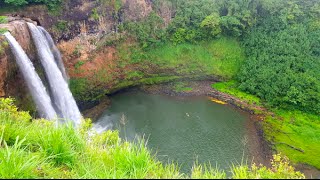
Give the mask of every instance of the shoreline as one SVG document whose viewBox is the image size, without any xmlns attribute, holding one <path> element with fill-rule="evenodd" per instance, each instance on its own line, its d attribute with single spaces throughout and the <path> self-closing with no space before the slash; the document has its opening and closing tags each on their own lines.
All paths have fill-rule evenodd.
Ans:
<svg viewBox="0 0 320 180">
<path fill-rule="evenodd" d="M 271 144 L 265 140 L 261 122 L 264 116 L 256 115 L 255 112 L 257 110 L 261 111 L 264 108 L 257 106 L 253 106 L 246 103 L 232 96 L 218 91 L 212 88 L 211 84 L 218 82 L 213 80 L 207 80 L 203 81 L 196 81 L 188 82 L 188 86 L 193 89 L 189 91 L 178 92 L 174 90 L 174 82 L 163 84 L 153 85 L 138 87 L 138 90 L 148 93 L 155 94 L 159 94 L 173 97 L 172 96 L 180 98 L 188 97 L 203 96 L 210 97 L 226 103 L 225 105 L 230 107 L 243 114 L 248 117 L 248 121 L 246 123 L 246 128 L 249 135 L 248 139 L 253 142 L 258 143 L 258 145 L 254 147 L 248 147 L 250 153 L 255 155 L 251 161 L 257 164 L 261 163 L 262 164 L 268 167 L 271 167 L 270 160 L 272 157 L 272 151 Z"/>
<path fill-rule="evenodd" d="M 264 137 L 263 127 L 262 123 L 267 115 L 275 115 L 271 112 L 270 112 L 264 107 L 253 104 L 249 104 L 233 96 L 219 91 L 212 88 L 211 85 L 215 83 L 220 82 L 215 80 L 207 80 L 193 81 L 189 82 L 186 80 L 177 82 L 185 82 L 192 90 L 184 91 L 177 91 L 173 88 L 176 82 L 172 82 L 150 85 L 145 85 L 128 88 L 123 89 L 111 95 L 122 93 L 128 91 L 133 91 L 138 90 L 146 93 L 163 95 L 180 98 L 188 97 L 201 96 L 205 96 L 217 99 L 219 101 L 225 102 L 227 107 L 229 106 L 243 113 L 247 113 L 249 119 L 246 125 L 252 135 L 249 139 L 259 143 L 259 150 L 264 157 L 259 157 L 257 158 L 259 162 L 263 162 L 264 166 L 271 167 L 270 160 L 272 158 L 273 152 L 272 143 L 268 142 Z M 85 116 L 86 118 L 89 114 L 91 119 L 92 117 L 92 122 L 96 122 L 99 117 L 103 112 L 103 110 L 109 107 L 112 103 L 109 98 L 105 98 L 101 103 L 93 108 L 84 111 Z M 294 164 L 295 169 L 305 174 L 306 178 L 316 178 L 320 175 L 320 171 L 313 167 L 309 165 L 303 164 Z"/>
</svg>

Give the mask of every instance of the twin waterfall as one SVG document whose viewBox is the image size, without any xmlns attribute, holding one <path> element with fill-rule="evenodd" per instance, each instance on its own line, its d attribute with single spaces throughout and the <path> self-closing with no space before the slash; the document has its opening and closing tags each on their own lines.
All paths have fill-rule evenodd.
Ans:
<svg viewBox="0 0 320 180">
<path fill-rule="evenodd" d="M 82 116 L 68 86 L 68 77 L 63 64 L 61 56 L 50 35 L 44 28 L 35 25 L 31 23 L 27 23 L 32 36 L 33 41 L 36 47 L 38 56 L 45 72 L 45 75 L 49 85 L 47 92 L 45 87 L 35 69 L 31 61 L 22 48 L 12 35 L 8 32 L 4 34 L 8 41 L 17 62 L 18 66 L 22 73 L 35 103 L 40 116 L 46 119 L 64 121 L 71 121 L 74 126 L 79 126 L 81 122 Z"/>
<path fill-rule="evenodd" d="M 8 32 L 4 34 L 6 37 L 9 43 L 18 65 L 19 69 L 20 69 L 29 89 L 37 107 L 37 109 L 41 117 L 48 119 L 52 119 L 56 118 L 56 114 L 54 109 L 50 98 L 46 91 L 46 90 L 40 78 L 36 72 L 34 67 L 32 63 L 22 48 L 15 39 L 9 32 Z"/>
</svg>

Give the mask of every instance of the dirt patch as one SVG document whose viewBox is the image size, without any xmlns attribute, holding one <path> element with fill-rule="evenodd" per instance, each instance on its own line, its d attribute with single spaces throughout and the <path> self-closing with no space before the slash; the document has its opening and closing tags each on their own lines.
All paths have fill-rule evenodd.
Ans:
<svg viewBox="0 0 320 180">
<path fill-rule="evenodd" d="M 97 41 L 96 37 L 86 36 L 88 35 L 84 35 L 74 39 L 70 41 L 64 42 L 60 42 L 58 46 L 62 53 L 64 58 L 64 62 L 69 75 L 73 78 L 85 78 L 93 81 L 97 73 L 103 70 L 105 74 L 101 76 L 107 76 L 117 71 L 118 69 L 116 66 L 117 60 L 116 49 L 110 46 L 103 49 L 99 51 L 96 50 L 96 45 L 89 43 Z M 107 77 L 99 77 L 102 79 Z"/>
<path fill-rule="evenodd" d="M 305 174 L 306 178 L 311 179 L 320 179 L 320 171 L 317 169 L 308 165 L 302 164 L 298 164 L 296 167 L 297 169 Z"/>
<path fill-rule="evenodd" d="M 125 20 L 130 21 L 135 21 L 140 20 L 144 18 L 150 14 L 152 10 L 152 4 L 150 0 L 123 0 L 123 8 L 125 9 L 124 14 L 124 16 Z"/>
</svg>

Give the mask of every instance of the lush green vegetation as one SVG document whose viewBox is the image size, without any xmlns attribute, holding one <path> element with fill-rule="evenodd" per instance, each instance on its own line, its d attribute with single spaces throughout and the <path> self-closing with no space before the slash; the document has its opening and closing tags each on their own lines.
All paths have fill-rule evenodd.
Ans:
<svg viewBox="0 0 320 180">
<path fill-rule="evenodd" d="M 217 40 L 209 42 L 204 42 L 197 44 L 184 43 L 177 45 L 169 44 L 148 50 L 145 57 L 151 62 L 158 65 L 161 68 L 175 69 L 176 72 L 182 74 L 193 74 L 213 76 L 218 76 L 224 79 L 231 79 L 236 75 L 245 59 L 244 52 L 239 43 L 236 39 L 223 37 Z"/>
<path fill-rule="evenodd" d="M 275 145 L 276 149 L 290 157 L 293 162 L 308 163 L 320 169 L 318 156 L 320 140 L 315 135 L 319 134 L 320 92 L 320 2 L 315 0 L 191 0 L 154 0 L 152 4 L 154 11 L 140 21 L 119 23 L 115 30 L 118 37 L 120 32 L 122 43 L 111 41 L 102 45 L 113 45 L 117 47 L 119 59 L 116 66 L 129 71 L 122 72 L 123 79 L 117 79 L 119 74 L 108 74 L 104 72 L 97 72 L 93 81 L 86 79 L 72 79 L 70 83 L 71 89 L 77 100 L 97 100 L 107 93 L 130 86 L 165 82 L 183 77 L 216 77 L 222 80 L 232 80 L 231 82 L 214 84 L 213 88 L 245 100 L 250 104 L 263 105 L 275 112 L 275 117 L 268 117 L 265 123 L 266 138 Z M 99 0 L 95 2 L 104 6 L 104 10 L 93 9 L 91 18 L 98 21 L 101 13 L 105 13 L 106 6 L 112 6 L 111 12 L 113 20 L 120 20 L 122 4 L 120 0 Z M 51 7 L 57 6 L 62 0 L 4 0 L 0 5 L 11 6 L 23 6 L 29 4 L 45 4 Z M 166 27 L 164 21 L 158 14 L 164 2 L 169 4 L 174 16 L 171 22 Z M 61 19 L 54 28 L 58 32 L 68 31 L 68 24 Z M 127 43 L 126 39 L 135 41 L 138 45 L 127 49 L 122 46 Z M 191 89 L 182 84 L 176 84 L 176 91 L 186 91 Z M 108 82 L 113 82 L 112 90 L 100 85 Z M 0 23 L 6 23 L 6 18 L 0 17 Z M 240 167 L 239 171 L 248 172 Z M 157 69 L 150 74 L 150 69 Z M 200 167 L 194 171 L 202 171 Z M 238 177 L 252 177 L 250 176 L 234 176 Z M 15 143 L 15 136 L 11 141 Z M 82 66 L 81 61 L 77 66 Z M 217 170 L 217 176 L 221 176 Z M 205 173 L 207 177 L 212 177 Z"/>
<path fill-rule="evenodd" d="M 148 151 L 143 140 L 135 144 L 124 141 L 120 139 L 116 131 L 108 131 L 101 134 L 96 134 L 89 130 L 91 125 L 89 121 L 85 121 L 80 129 L 75 129 L 70 125 L 62 125 L 56 126 L 55 123 L 42 119 L 32 119 L 30 115 L 26 112 L 18 111 L 14 105 L 12 99 L 0 99 L 0 108 L 1 134 L 0 142 L 1 146 L 0 151 L 0 177 L 3 178 L 190 178 L 189 175 L 179 173 L 177 166 L 173 164 L 163 165 Z M 288 159 L 275 155 L 272 161 L 272 168 L 268 168 L 254 165 L 250 166 L 244 164 L 231 166 L 232 178 L 304 178 L 304 175 L 295 171 L 293 167 L 288 164 Z M 192 169 L 191 178 L 227 178 L 226 173 L 224 171 L 201 165 L 196 164 Z"/>
<path fill-rule="evenodd" d="M 0 24 L 3 24 L 8 22 L 7 16 L 0 16 Z"/>
<path fill-rule="evenodd" d="M 3 33 L 8 32 L 8 29 L 4 28 L 0 28 L 0 35 L 5 34 Z"/>
<path fill-rule="evenodd" d="M 318 115 L 314 115 L 299 111 L 295 110 L 291 111 L 281 110 L 273 110 L 275 113 L 275 117 L 267 116 L 266 120 L 264 123 L 264 130 L 269 141 L 273 143 L 278 151 L 286 155 L 294 162 L 304 163 L 309 164 L 319 169 L 320 169 L 320 159 L 318 155 L 320 152 L 320 140 L 319 136 L 320 130 L 320 118 Z"/>
<path fill-rule="evenodd" d="M 131 30 L 127 32 L 143 43 L 143 47 L 153 47 L 145 52 L 152 52 L 146 57 L 162 66 L 178 65 L 189 67 L 181 69 L 197 73 L 201 71 L 208 73 L 225 76 L 233 78 L 236 73 L 240 89 L 255 95 L 265 101 L 268 106 L 289 109 L 298 109 L 318 114 L 320 113 L 320 83 L 319 79 L 320 57 L 319 47 L 320 41 L 320 25 L 319 21 L 320 15 L 320 3 L 316 1 L 290 0 L 281 1 L 269 0 L 227 1 L 223 0 L 201 0 L 197 1 L 187 0 L 171 0 L 171 5 L 176 9 L 175 17 L 166 29 L 162 29 L 162 23 L 158 16 L 153 13 L 141 23 L 137 22 L 128 26 Z M 241 58 L 233 58 L 229 63 L 220 65 L 215 59 L 215 54 L 229 48 L 223 45 L 221 50 L 205 44 L 217 43 L 226 40 L 220 37 L 238 37 L 243 45 L 247 59 L 244 63 Z M 234 49 L 234 53 L 239 53 L 240 49 Z M 232 72 L 225 72 L 224 68 L 228 69 Z M 154 44 L 159 46 L 161 48 L 154 48 Z M 240 64 L 242 66 L 239 74 L 239 68 Z M 161 42 L 166 44 L 161 46 Z"/>
<path fill-rule="evenodd" d="M 212 88 L 213 88 L 221 92 L 223 92 L 231 95 L 241 100 L 245 101 L 250 104 L 257 105 L 261 105 L 261 100 L 257 97 L 253 95 L 246 93 L 238 89 L 237 86 L 236 81 L 230 81 L 226 82 L 221 82 L 212 84 Z"/>
<path fill-rule="evenodd" d="M 5 1 L 1 1 L 0 4 L 2 6 L 23 6 L 33 4 L 44 4 L 46 5 L 51 9 L 55 8 L 62 3 L 62 0 L 3 0 Z"/>
<path fill-rule="evenodd" d="M 318 46 L 320 42 L 318 38 L 320 35 L 320 29 L 313 31 L 309 30 L 307 26 L 303 24 L 285 25 L 279 20 L 270 19 L 263 21 L 264 24 L 253 29 L 244 40 L 246 52 L 248 59 L 243 66 L 239 78 L 240 84 L 239 88 L 256 95 L 266 101 L 269 105 L 289 109 L 299 109 L 320 114 L 320 83 L 319 79 L 320 57 Z M 277 29 L 270 29 L 270 27 L 277 27 Z"/>
<path fill-rule="evenodd" d="M 320 160 L 317 155 L 320 153 L 320 149 L 319 144 L 320 140 L 318 136 L 320 128 L 320 120 L 319 116 L 297 110 L 291 110 L 293 111 L 272 108 L 270 109 L 275 115 L 266 114 L 269 112 L 258 112 L 266 115 L 266 117 L 263 123 L 263 128 L 266 139 L 273 145 L 276 150 L 282 153 L 287 155 L 293 162 L 298 163 L 304 163 L 309 164 L 319 169 L 320 167 Z M 242 91 L 237 88 L 238 87 L 235 81 L 226 82 L 216 83 L 212 85 L 213 88 L 220 91 L 234 96 L 238 98 L 243 101 L 257 105 L 261 105 L 261 101 L 260 98 Z"/>
<path fill-rule="evenodd" d="M 224 77 L 236 79 L 241 90 L 257 96 L 266 102 L 266 106 L 288 109 L 297 109 L 317 114 L 320 114 L 320 82 L 319 78 L 320 58 L 319 46 L 320 42 L 320 6 L 318 1 L 289 0 L 282 1 L 268 0 L 231 1 L 221 0 L 201 0 L 197 1 L 187 0 L 170 0 L 171 5 L 175 10 L 175 16 L 167 28 L 163 29 L 163 23 L 158 15 L 154 13 L 147 17 L 145 21 L 132 23 L 129 22 L 130 26 L 124 26 L 125 30 L 139 41 L 146 50 L 143 57 L 139 56 L 139 60 L 147 58 L 154 63 L 158 64 L 162 67 L 179 67 L 178 71 L 209 74 L 213 74 Z M 234 55 L 229 62 L 216 60 L 222 50 L 234 51 Z M 236 38 L 241 41 L 242 47 L 236 48 L 229 41 L 223 46 L 220 42 Z M 246 61 L 243 55 L 239 55 L 242 50 L 239 49 L 245 49 Z M 160 2 L 156 1 L 154 7 L 157 12 L 157 6 Z M 217 44 L 221 49 L 213 46 Z"/>
<path fill-rule="evenodd" d="M 113 68 L 117 68 L 121 69 L 123 77 L 119 79 L 119 74 L 115 71 L 108 72 L 103 69 L 89 78 L 75 78 L 70 80 L 70 88 L 75 98 L 79 101 L 96 101 L 105 95 L 116 91 L 120 89 L 138 85 L 148 84 L 152 84 L 171 81 L 187 77 L 197 78 L 210 77 L 218 77 L 222 79 L 230 79 L 235 77 L 245 59 L 244 50 L 236 39 L 232 38 L 223 37 L 215 41 L 204 42 L 197 44 L 185 43 L 177 45 L 171 44 L 157 46 L 153 48 L 143 48 L 136 44 L 130 46 L 125 43 L 119 43 L 117 50 L 119 58 Z M 77 68 L 84 64 L 80 60 L 75 66 Z M 132 70 L 126 67 L 134 67 Z"/>
</svg>

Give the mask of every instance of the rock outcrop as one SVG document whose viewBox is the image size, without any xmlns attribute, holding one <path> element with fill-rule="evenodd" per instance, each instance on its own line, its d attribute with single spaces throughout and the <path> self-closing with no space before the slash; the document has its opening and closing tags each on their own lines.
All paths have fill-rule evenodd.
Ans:
<svg viewBox="0 0 320 180">
<path fill-rule="evenodd" d="M 34 106 L 30 96 L 26 85 L 18 68 L 15 60 L 12 54 L 9 46 L 6 40 L 3 36 L 0 36 L 0 97 L 14 97 L 17 101 L 17 105 L 24 110 L 34 111 Z M 16 39 L 22 47 L 26 52 L 29 57 L 34 63 L 36 68 L 39 65 L 31 38 L 28 27 L 26 23 L 27 21 L 32 22 L 31 20 L 25 20 L 21 18 L 16 18 L 8 17 L 9 22 L 6 24 L 0 24 L 0 29 L 5 29 L 9 31 Z"/>
<path fill-rule="evenodd" d="M 116 26 L 126 21 L 139 21 L 148 16 L 153 11 L 163 18 L 166 25 L 168 25 L 171 20 L 173 13 L 172 4 L 168 1 L 159 2 L 158 8 L 154 8 L 154 2 L 151 0 L 121 0 L 121 6 L 119 7 L 117 0 L 107 1 L 104 2 L 92 0 L 65 0 L 57 12 L 50 12 L 46 6 L 42 5 L 34 5 L 26 7 L 16 11 L 17 12 L 0 13 L 0 15 L 4 15 L 19 18 L 27 18 L 38 23 L 50 32 L 53 36 L 56 42 L 63 40 L 67 41 L 72 39 L 84 32 L 91 34 L 96 34 L 100 32 L 107 34 L 116 31 Z"/>
<path fill-rule="evenodd" d="M 140 21 L 147 17 L 153 11 L 165 20 L 165 25 L 168 25 L 171 20 L 173 12 L 171 4 L 167 2 L 161 2 L 155 8 L 153 0 L 114 0 L 110 1 L 82 0 L 65 0 L 62 5 L 60 11 L 51 13 L 45 5 L 33 5 L 22 8 L 14 12 L 0 13 L 0 15 L 8 16 L 9 24 L 0 24 L 0 28 L 8 29 L 18 41 L 33 62 L 38 70 L 41 66 L 37 59 L 27 26 L 25 22 L 32 22 L 45 28 L 53 37 L 58 46 L 61 51 L 66 69 L 71 78 L 84 78 L 90 80 L 95 87 L 107 87 L 108 82 L 117 79 L 114 83 L 119 83 L 124 77 L 125 71 L 138 71 L 133 67 L 127 67 L 124 69 L 116 66 L 118 65 L 117 48 L 110 46 L 103 46 L 103 49 L 99 49 L 99 43 L 104 43 L 113 38 L 119 38 L 113 34 L 118 31 L 117 26 L 127 21 L 134 22 Z M 11 96 L 18 100 L 18 106 L 26 110 L 32 109 L 32 102 L 31 98 L 28 94 L 26 86 L 11 54 L 11 52 L 4 38 L 0 36 L 0 97 L 6 97 Z M 105 82 L 100 80 L 105 78 Z M 113 77 L 110 80 L 109 76 Z"/>
</svg>

